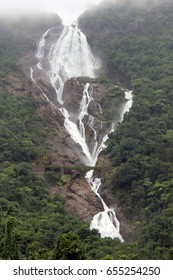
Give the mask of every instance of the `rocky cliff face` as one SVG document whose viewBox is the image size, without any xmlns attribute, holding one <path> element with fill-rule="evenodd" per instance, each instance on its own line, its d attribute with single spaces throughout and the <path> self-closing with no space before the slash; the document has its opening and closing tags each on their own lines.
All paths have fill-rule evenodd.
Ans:
<svg viewBox="0 0 173 280">
<path fill-rule="evenodd" d="M 98 212 L 103 211 L 103 208 L 101 203 L 98 197 L 91 191 L 90 187 L 84 178 L 82 179 L 78 179 L 74 180 L 67 190 L 65 197 L 65 209 L 69 214 L 72 213 L 77 216 L 82 220 L 87 223 L 91 223 L 93 216 L 97 214 Z"/>
<path fill-rule="evenodd" d="M 81 150 L 71 138 L 64 127 L 64 117 L 57 107 L 56 95 L 54 90 L 45 76 L 41 73 L 38 79 L 38 83 L 40 88 L 24 75 L 16 74 L 11 74 L 7 77 L 5 89 L 11 94 L 22 96 L 30 93 L 37 102 L 37 110 L 38 114 L 47 120 L 47 128 L 49 128 L 47 133 L 46 140 L 50 148 L 47 152 L 50 161 L 45 163 L 41 158 L 34 166 L 34 169 L 38 175 L 44 177 L 44 169 L 43 164 L 56 166 L 80 166 L 84 164 L 82 159 L 83 155 Z M 52 183 L 47 179 L 48 189 L 51 194 L 59 193 L 63 197 L 65 202 L 64 206 L 66 211 L 77 216 L 85 222 L 90 223 L 94 215 L 102 210 L 102 206 L 98 198 L 91 190 L 84 177 L 74 178 L 66 185 L 62 192 L 62 187 Z M 74 100 L 77 105 L 80 103 L 83 93 L 83 84 L 87 81 L 84 79 L 72 79 L 66 83 L 64 90 L 65 102 L 67 104 L 72 108 L 70 100 Z M 52 103 L 48 102 L 42 92 L 43 90 L 45 94 Z M 102 97 L 103 99 L 103 87 L 101 87 Z M 70 92 L 74 98 L 71 99 Z M 25 67 L 24 63 L 21 67 Z M 74 97 L 76 93 L 77 98 Z M 92 82 L 96 84 L 96 81 Z"/>
<path fill-rule="evenodd" d="M 64 121 L 64 118 L 59 110 L 46 101 L 44 96 L 40 92 L 38 93 L 38 87 L 34 95 L 39 104 L 38 111 L 40 114 L 46 117 L 53 130 L 53 134 L 47 136 L 47 141 L 49 142 L 50 150 L 49 154 L 52 166 L 79 166 L 83 165 L 82 153 L 81 148 L 77 146 L 68 134 L 63 125 Z M 72 176 L 68 182 L 63 187 L 48 180 L 48 188 L 51 195 L 60 194 L 64 199 L 64 205 L 65 211 L 78 217 L 86 223 L 90 223 L 94 215 L 95 215 L 104 209 L 100 201 L 90 188 L 84 177 L 84 174 L 77 176 Z M 100 120 L 102 117 L 102 113 L 98 104 L 103 107 L 106 101 L 106 97 L 105 93 L 107 92 L 108 84 L 100 83 L 98 79 L 77 78 L 68 80 L 65 84 L 63 93 L 64 103 L 69 111 L 73 112 L 73 121 L 77 120 L 78 109 L 82 98 L 84 86 L 86 82 L 89 82 L 93 88 L 93 96 L 95 101 L 91 104 L 89 109 L 91 114 L 98 118 L 98 129 L 99 133 L 103 133 L 103 129 L 100 128 Z M 111 194 L 103 185 L 101 189 L 101 195 L 109 207 L 115 207 L 117 215 L 121 222 L 121 231 L 126 241 L 132 241 L 135 239 L 134 232 L 134 225 L 128 222 L 122 214 L 121 207 Z M 98 164 L 105 165 L 111 168 L 109 160 L 101 157 Z M 106 118 L 103 122 L 104 129 L 106 130 L 110 123 Z M 50 99 L 50 93 L 53 90 L 49 89 L 51 84 L 46 84 L 47 90 L 44 92 L 49 92 L 47 95 Z M 104 168 L 104 172 L 97 171 L 97 176 L 101 177 L 105 176 L 106 168 Z M 90 132 L 88 129 L 87 134 L 88 143 L 90 140 Z"/>
<path fill-rule="evenodd" d="M 36 84 L 34 82 L 28 81 L 29 77 L 24 79 L 28 83 L 22 87 L 27 91 L 30 91 L 37 102 L 37 113 L 46 118 L 50 130 L 47 134 L 46 140 L 49 145 L 49 149 L 48 154 L 49 160 L 47 164 L 53 166 L 80 166 L 84 165 L 84 155 L 80 146 L 73 141 L 64 127 L 64 117 L 58 108 L 59 106 L 57 101 L 55 89 L 52 87 L 48 77 L 45 72 L 37 68 L 35 70 L 37 75 Z M 83 77 L 67 80 L 64 86 L 63 94 L 64 106 L 67 108 L 71 115 L 72 121 L 78 124 L 78 118 L 80 105 L 86 83 L 90 83 L 90 90 L 92 90 L 92 95 L 93 99 L 88 108 L 89 115 L 94 116 L 95 124 L 94 128 L 97 130 L 97 134 L 101 136 L 105 135 L 110 129 L 111 123 L 109 114 L 104 113 L 110 109 L 110 102 L 106 102 L 108 98 L 107 94 L 109 90 L 110 84 L 99 79 L 91 79 Z M 94 215 L 103 210 L 102 204 L 96 195 L 91 191 L 90 187 L 86 181 L 83 174 L 80 178 L 72 176 L 70 180 L 63 187 L 46 178 L 50 195 L 59 194 L 64 198 L 64 205 L 66 212 L 75 215 L 84 221 L 90 223 Z M 37 62 L 31 55 L 28 60 L 25 55 L 21 60 L 23 69 L 28 69 L 29 63 L 32 67 L 32 63 L 36 64 Z M 86 137 L 88 145 L 92 149 L 93 147 L 93 130 L 88 126 L 86 126 Z M 121 111 L 124 101 L 124 99 L 118 100 L 116 107 L 115 103 L 111 104 L 117 113 L 117 119 Z M 18 85 L 13 82 L 13 87 L 17 88 L 21 87 L 22 79 L 23 78 L 19 77 Z M 110 200 L 111 195 L 106 194 L 107 199 Z M 42 164 L 40 161 L 37 165 Z M 28 75 L 28 71 L 24 73 Z M 36 171 L 39 167 L 35 167 Z M 44 174 L 44 170 L 42 170 L 42 174 Z"/>
<path fill-rule="evenodd" d="M 102 107 L 106 101 L 106 94 L 108 86 L 107 84 L 103 84 L 99 82 L 99 79 L 79 78 L 75 79 L 71 79 L 66 82 L 63 91 L 64 105 L 72 115 L 72 121 L 74 121 L 77 125 L 79 121 L 80 105 L 83 97 L 84 87 L 86 83 L 90 83 L 90 87 L 89 90 L 92 91 L 92 99 L 89 105 L 88 110 L 89 115 L 85 117 L 84 122 L 86 134 L 86 141 L 91 151 L 93 148 L 94 144 L 93 140 L 94 136 L 94 132 L 92 128 L 89 124 L 89 117 L 90 115 L 90 119 L 92 116 L 94 124 L 93 126 L 97 133 L 99 142 L 105 134 L 107 134 L 110 129 L 111 124 L 109 120 L 103 117 Z"/>
<path fill-rule="evenodd" d="M 45 177 L 43 164 L 54 166 L 84 166 L 84 156 L 81 147 L 74 142 L 64 127 L 64 117 L 58 108 L 59 106 L 57 99 L 55 90 L 51 85 L 49 78 L 44 71 L 42 71 L 34 66 L 39 62 L 35 57 L 35 48 L 29 48 L 24 55 L 19 58 L 19 63 L 22 70 L 20 73 L 11 73 L 7 75 L 6 82 L 0 89 L 4 89 L 11 94 L 19 95 L 31 94 L 37 103 L 37 110 L 38 114 L 45 118 L 47 122 L 46 133 L 46 138 L 49 148 L 47 154 L 49 159 L 46 163 L 41 159 L 34 165 L 34 169 L 37 174 Z M 90 103 L 88 109 L 89 114 L 94 118 L 95 122 L 94 127 L 97 131 L 98 135 L 102 136 L 106 134 L 110 128 L 111 124 L 110 119 L 109 112 L 111 101 L 107 102 L 110 83 L 97 79 L 90 79 L 83 77 L 73 79 L 69 79 L 64 86 L 63 95 L 64 105 L 71 114 L 72 119 L 78 126 L 78 117 L 80 104 L 83 96 L 84 86 L 86 83 L 90 83 L 90 89 L 92 92 L 93 99 Z M 84 176 L 71 176 L 69 181 L 62 186 L 46 178 L 48 189 L 51 195 L 58 193 L 64 198 L 64 207 L 67 212 L 75 215 L 84 221 L 90 223 L 94 215 L 103 210 L 102 204 L 96 195 L 91 191 L 90 187 L 86 181 Z M 45 52 L 47 52 L 50 46 L 61 32 L 62 28 L 61 24 L 55 26 L 49 35 L 50 37 L 46 46 Z M 86 125 L 86 136 L 87 142 L 90 149 L 93 149 L 93 131 L 90 127 Z M 113 108 L 117 113 L 117 119 L 123 105 L 123 99 L 116 104 L 112 103 Z M 35 67 L 36 79 L 36 84 L 30 79 L 30 67 Z M 105 196 L 110 203 L 112 203 L 110 194 L 106 193 Z M 44 60 L 45 67 L 50 67 Z M 88 121 L 86 116 L 86 124 Z"/>
</svg>

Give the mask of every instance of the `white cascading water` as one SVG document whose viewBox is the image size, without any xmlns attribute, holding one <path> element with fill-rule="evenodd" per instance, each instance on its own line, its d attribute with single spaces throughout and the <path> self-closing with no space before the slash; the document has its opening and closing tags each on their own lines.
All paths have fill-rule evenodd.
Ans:
<svg viewBox="0 0 173 280">
<path fill-rule="evenodd" d="M 94 117 L 88 114 L 88 107 L 91 101 L 94 100 L 92 95 L 93 91 L 91 86 L 88 82 L 84 87 L 83 94 L 80 104 L 79 112 L 77 117 L 78 121 L 77 122 L 73 122 L 69 111 L 65 107 L 63 97 L 63 90 L 65 82 L 71 78 L 84 77 L 95 78 L 95 71 L 99 68 L 99 64 L 93 55 L 89 46 L 85 35 L 78 28 L 77 23 L 74 23 L 70 26 L 65 26 L 57 41 L 51 45 L 49 52 L 46 51 L 47 55 L 45 54 L 46 42 L 46 38 L 51 30 L 50 28 L 41 38 L 38 43 L 38 47 L 36 56 L 39 61 L 36 67 L 47 73 L 51 83 L 57 94 L 57 100 L 59 103 L 59 109 L 62 113 L 64 117 L 64 125 L 66 129 L 75 143 L 79 144 L 85 156 L 85 165 L 95 167 L 99 153 L 106 147 L 105 143 L 108 138 L 107 134 L 105 135 L 98 135 L 94 125 Z M 98 178 L 93 179 L 93 170 L 86 173 L 86 178 L 91 188 L 100 199 L 103 205 L 104 211 L 97 214 L 93 219 L 90 226 L 91 229 L 95 228 L 99 231 L 102 237 L 119 238 L 122 242 L 123 239 L 119 232 L 120 228 L 119 222 L 116 217 L 114 209 L 108 208 L 99 193 L 99 188 L 101 184 L 101 180 Z M 89 147 L 86 138 L 86 124 L 93 132 L 93 145 Z M 128 111 L 132 104 L 132 96 L 130 92 L 125 92 L 125 97 L 129 99 L 122 113 L 122 121 L 124 113 Z M 31 67 L 31 78 L 34 83 L 37 84 L 34 71 Z M 101 113 L 102 111 L 100 104 L 98 104 Z M 44 64 L 45 58 L 48 63 Z M 38 85 L 42 93 L 45 95 L 44 93 Z"/>
<path fill-rule="evenodd" d="M 86 178 L 90 186 L 93 191 L 100 199 L 102 203 L 104 210 L 105 211 L 100 212 L 94 216 L 92 221 L 90 225 L 90 229 L 97 229 L 99 232 L 102 238 L 107 237 L 113 238 L 117 238 L 122 242 L 124 241 L 123 238 L 120 233 L 120 224 L 116 216 L 115 210 L 107 207 L 107 206 L 104 201 L 101 197 L 99 193 L 99 189 L 102 183 L 100 178 L 94 178 L 93 175 L 94 170 L 90 170 L 86 175 Z M 127 101 L 122 112 L 121 111 L 120 121 L 122 121 L 125 113 L 129 111 L 132 105 L 133 100 L 132 91 L 126 91 L 125 93 L 125 97 Z M 113 126 L 112 131 L 112 133 L 115 129 L 115 126 Z M 107 137 L 109 136 L 105 137 L 105 141 L 109 138 Z M 104 145 L 104 140 L 103 143 Z"/>
<path fill-rule="evenodd" d="M 39 43 L 37 51 L 36 56 L 39 60 L 39 63 L 37 65 L 38 68 L 42 70 L 42 66 L 41 62 L 44 57 L 45 53 L 45 49 L 46 37 L 49 32 L 51 29 L 51 28 L 49 29 L 44 33 L 39 41 Z"/>
<path fill-rule="evenodd" d="M 74 25 L 69 26 L 65 26 L 63 31 L 56 43 L 52 45 L 49 53 L 48 58 L 51 67 L 49 75 L 51 80 L 51 82 L 55 89 L 57 93 L 58 102 L 63 105 L 62 93 L 64 84 L 68 79 L 76 77 L 91 77 L 89 78 L 96 77 L 94 73 L 97 67 L 96 63 L 86 39 L 86 37 L 78 28 L 76 23 L 72 24 Z"/>
</svg>

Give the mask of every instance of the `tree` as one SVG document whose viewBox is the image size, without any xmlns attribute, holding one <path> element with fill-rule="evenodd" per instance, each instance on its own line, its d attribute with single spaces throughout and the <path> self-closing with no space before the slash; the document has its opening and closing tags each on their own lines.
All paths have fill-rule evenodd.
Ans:
<svg viewBox="0 0 173 280">
<path fill-rule="evenodd" d="M 69 233 L 65 234 L 60 234 L 57 239 L 56 244 L 53 255 L 53 259 L 70 260 L 77 260 L 84 259 L 84 246 L 79 238 L 79 237 L 77 234 L 73 233 Z"/>
<path fill-rule="evenodd" d="M 14 222 L 14 217 L 9 216 L 7 219 L 6 227 L 5 232 L 4 248 L 2 256 L 3 256 L 3 259 L 8 260 L 19 260 L 20 258 L 20 254 L 18 244 L 18 236 L 13 232 Z"/>
</svg>

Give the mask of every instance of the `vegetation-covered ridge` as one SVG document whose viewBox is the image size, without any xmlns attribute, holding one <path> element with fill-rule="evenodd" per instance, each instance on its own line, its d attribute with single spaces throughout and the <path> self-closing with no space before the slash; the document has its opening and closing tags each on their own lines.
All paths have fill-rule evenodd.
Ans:
<svg viewBox="0 0 173 280">
<path fill-rule="evenodd" d="M 32 34 L 31 29 L 23 47 L 22 42 L 19 47 L 11 34 L 7 37 L 8 33 L 4 26 L 0 30 L 0 35 L 3 39 L 0 43 L 1 58 L 0 71 L 0 112 L 1 116 L 0 159 L 0 259 L 173 259 L 173 172 L 172 168 L 173 158 L 172 154 L 173 146 L 173 121 L 172 102 L 173 98 L 172 59 L 173 49 L 172 22 L 173 5 L 171 3 L 147 7 L 118 6 L 114 4 L 104 5 L 82 16 L 80 22 L 92 46 L 102 57 L 106 63 L 109 75 L 113 79 L 128 83 L 133 90 L 134 100 L 132 109 L 125 117 L 123 123 L 118 126 L 116 132 L 111 134 L 106 153 L 109 154 L 112 165 L 105 179 L 105 183 L 112 192 L 119 203 L 129 223 L 135 222 L 138 229 L 134 234 L 136 238 L 135 242 L 122 244 L 117 240 L 101 239 L 95 231 L 89 231 L 88 226 L 72 216 L 65 213 L 63 197 L 57 194 L 52 197 L 48 194 L 47 179 L 52 180 L 63 188 L 68 187 L 68 183 L 71 179 L 71 175 L 61 177 L 55 174 L 47 174 L 47 178 L 40 178 L 34 173 L 33 164 L 43 156 L 47 150 L 45 127 L 48 125 L 44 119 L 38 116 L 36 112 L 37 104 L 32 98 L 29 93 L 24 96 L 13 96 L 8 94 L 7 85 L 7 76 L 17 72 L 20 76 L 24 75 L 20 68 L 19 59 L 31 46 L 26 42 L 31 42 Z M 108 95 L 114 96 L 113 87 Z M 22 41 L 23 35 L 18 33 L 18 38 Z M 34 40 L 31 48 L 36 45 Z"/>
<path fill-rule="evenodd" d="M 151 7 L 140 7 L 130 4 L 125 6 L 112 4 L 105 6 L 100 6 L 99 10 L 88 13 L 81 17 L 81 24 L 91 40 L 92 34 L 91 29 L 95 34 L 93 44 L 94 49 L 99 49 L 100 54 L 105 60 L 108 66 L 109 73 L 117 79 L 125 78 L 131 86 L 134 96 L 134 101 L 132 109 L 125 117 L 123 123 L 118 126 L 115 133 L 111 134 L 108 144 L 107 153 L 109 153 L 112 164 L 112 169 L 107 175 L 106 182 L 107 186 L 111 189 L 128 219 L 135 220 L 138 225 L 138 238 L 136 242 L 138 249 L 138 254 L 142 253 L 142 258 L 151 259 L 173 259 L 173 222 L 172 218 L 173 208 L 173 158 L 172 154 L 173 148 L 173 113 L 172 109 L 173 91 L 173 66 L 172 62 L 173 54 L 173 41 L 172 30 L 173 22 L 172 18 L 173 8 L 173 4 L 169 1 L 161 1 L 162 4 Z M 100 30 L 100 34 L 93 31 Z"/>
<path fill-rule="evenodd" d="M 55 184 L 60 187 L 62 191 L 68 187 L 69 181 L 73 179 L 74 174 L 59 174 L 48 172 L 44 176 L 39 174 L 40 170 L 38 166 L 44 162 L 44 158 L 48 158 L 49 150 L 46 141 L 48 134 L 57 137 L 53 133 L 49 122 L 39 112 L 39 102 L 46 106 L 46 104 L 39 99 L 33 100 L 33 94 L 36 98 L 36 92 L 31 92 L 34 90 L 21 68 L 20 58 L 31 50 L 34 52 L 36 42 L 41 35 L 47 30 L 45 29 L 51 27 L 56 23 L 50 20 L 46 21 L 42 20 L 35 23 L 26 18 L 11 22 L 1 18 L 2 24 L 0 28 L 0 51 L 1 55 L 0 72 L 0 169 L 0 259 L 10 260 L 23 259 L 103 259 L 106 255 L 116 253 L 120 245 L 120 241 L 107 239 L 101 239 L 96 231 L 90 231 L 87 225 L 73 216 L 66 213 L 64 209 L 64 200 L 63 196 L 58 194 L 50 195 L 48 188 L 50 184 Z"/>
<path fill-rule="evenodd" d="M 117 258 L 121 258 L 119 254 L 128 259 L 133 257 L 127 253 L 123 255 L 123 251 L 127 249 L 116 240 L 107 239 L 101 239 L 96 231 L 90 231 L 88 226 L 73 216 L 68 214 L 64 210 L 64 202 L 63 197 L 57 194 L 52 197 L 48 194 L 47 181 L 54 182 L 62 188 L 66 188 L 70 180 L 73 179 L 74 174 L 57 174 L 46 173 L 45 178 L 41 178 L 33 171 L 37 160 L 40 161 L 40 157 L 44 156 L 47 151 L 47 147 L 45 141 L 45 126 L 48 124 L 36 114 L 36 104 L 30 96 L 21 97 L 9 95 L 9 93 L 0 94 L 1 113 L 0 160 L 0 259 L 10 260 L 23 259 L 103 259 L 114 252 Z"/>
</svg>

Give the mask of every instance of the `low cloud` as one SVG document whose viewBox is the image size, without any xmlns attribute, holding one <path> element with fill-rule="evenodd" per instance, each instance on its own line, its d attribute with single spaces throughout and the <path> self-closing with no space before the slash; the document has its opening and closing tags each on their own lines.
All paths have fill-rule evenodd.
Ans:
<svg viewBox="0 0 173 280">
<path fill-rule="evenodd" d="M 74 20 L 87 8 L 91 5 L 96 4 L 97 4 L 102 0 L 47 0 L 36 0 L 38 1 L 32 0 L 5 0 L 0 2 L 0 14 L 3 15 L 15 15 L 17 16 L 23 14 L 29 14 L 33 13 L 34 14 L 39 12 L 40 11 L 45 11 L 57 13 L 64 21 L 66 23 L 70 22 Z"/>
</svg>

